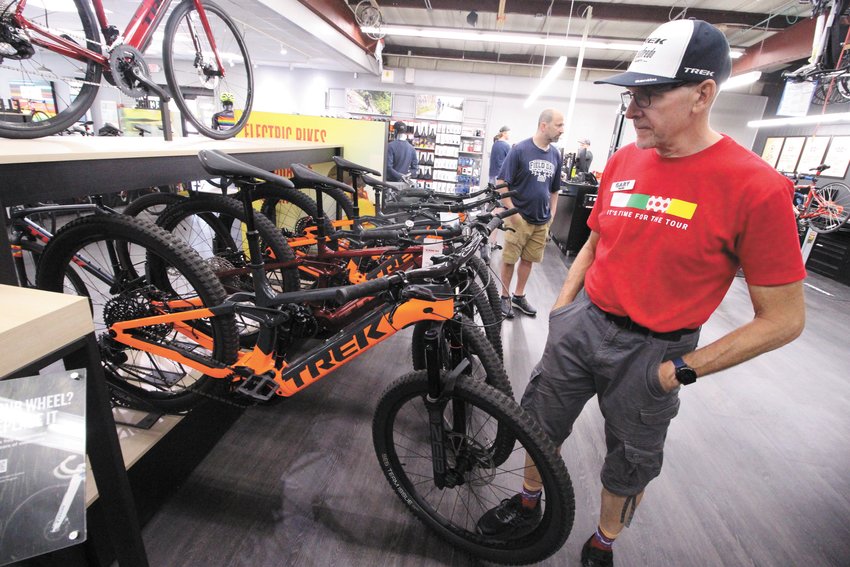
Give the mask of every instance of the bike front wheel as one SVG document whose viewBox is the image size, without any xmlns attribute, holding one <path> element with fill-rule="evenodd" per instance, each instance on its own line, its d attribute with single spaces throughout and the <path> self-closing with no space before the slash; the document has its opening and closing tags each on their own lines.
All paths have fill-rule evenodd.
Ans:
<svg viewBox="0 0 850 567">
<path fill-rule="evenodd" d="M 25 33 L 14 21 L 16 2 L 0 15 L 0 28 L 6 41 L 11 36 L 14 40 L 6 43 L 18 50 L 16 55 L 3 57 L 4 81 L 0 82 L 0 98 L 20 100 L 22 113 L 0 113 L 0 137 L 20 139 L 36 138 L 56 134 L 71 126 L 89 109 L 98 91 L 102 73 L 102 67 L 92 60 L 72 58 L 46 46 L 59 46 L 50 36 L 58 37 L 99 54 L 101 50 L 99 33 L 88 0 L 74 0 L 67 13 L 63 7 L 61 17 L 54 11 L 46 9 L 43 3 L 29 2 L 23 10 L 23 17 L 34 26 Z"/>
<path fill-rule="evenodd" d="M 805 212 L 808 224 L 815 232 L 824 233 L 836 231 L 845 224 L 850 216 L 850 187 L 841 182 L 834 182 L 814 189 L 814 195 Z"/>
<path fill-rule="evenodd" d="M 169 89 L 182 114 L 201 135 L 216 139 L 226 139 L 234 136 L 243 129 L 248 120 L 253 102 L 253 69 L 244 39 L 233 21 L 222 8 L 206 0 L 201 1 L 208 28 L 192 0 L 186 0 L 175 8 L 166 25 L 163 43 L 163 63 Z M 224 93 L 232 96 L 232 116 L 220 116 L 214 121 L 214 115 L 221 111 Z"/>
<path fill-rule="evenodd" d="M 570 533 L 574 517 L 574 496 L 569 474 L 555 447 L 530 416 L 508 397 L 483 383 L 473 380 L 458 379 L 450 395 L 437 401 L 442 425 L 439 439 L 444 450 L 445 484 L 439 489 L 435 480 L 431 423 L 426 405 L 429 392 L 427 372 L 417 371 L 396 380 L 381 397 L 373 419 L 373 439 L 380 466 L 397 495 L 418 518 L 445 540 L 480 559 L 502 563 L 524 564 L 543 560 L 560 549 Z M 520 490 L 527 461 L 535 465 L 543 482 L 542 515 L 540 522 L 532 532 L 517 538 L 483 536 L 476 531 L 476 524 L 483 514 Z M 508 458 L 499 464 L 493 456 L 500 450 L 494 440 L 508 430 L 516 441 Z"/>
</svg>

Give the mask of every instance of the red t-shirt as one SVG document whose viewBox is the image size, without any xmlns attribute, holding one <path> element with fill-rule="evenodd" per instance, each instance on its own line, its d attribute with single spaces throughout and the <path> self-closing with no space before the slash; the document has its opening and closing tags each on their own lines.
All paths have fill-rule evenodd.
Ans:
<svg viewBox="0 0 850 567">
<path fill-rule="evenodd" d="M 803 279 L 805 274 L 792 206 L 790 181 L 771 168 L 760 157 L 726 137 L 697 154 L 681 158 L 661 158 L 654 149 L 642 150 L 632 144 L 622 148 L 608 161 L 588 226 L 600 235 L 594 260 L 585 276 L 585 288 L 592 301 L 603 310 L 618 315 L 626 315 L 639 324 L 658 332 L 702 326 L 721 302 L 741 265 L 748 283 L 761 286 L 782 285 Z"/>
</svg>

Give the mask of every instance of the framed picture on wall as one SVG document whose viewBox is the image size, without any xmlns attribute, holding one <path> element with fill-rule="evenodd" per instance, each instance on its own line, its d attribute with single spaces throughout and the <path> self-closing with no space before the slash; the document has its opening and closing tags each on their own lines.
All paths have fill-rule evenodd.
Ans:
<svg viewBox="0 0 850 567">
<path fill-rule="evenodd" d="M 345 108 L 346 112 L 356 114 L 365 114 L 387 116 L 391 116 L 392 110 L 392 93 L 388 91 L 367 90 L 359 89 L 346 89 L 346 97 Z"/>
<path fill-rule="evenodd" d="M 806 137 L 790 137 L 785 139 L 779 158 L 775 167 L 778 171 L 785 172 L 797 172 L 796 167 L 800 157 L 805 141 Z"/>
<path fill-rule="evenodd" d="M 766 139 L 761 156 L 770 166 L 775 168 L 783 145 L 785 139 L 780 137 L 770 137 Z"/>
<path fill-rule="evenodd" d="M 825 157 L 823 162 L 830 167 L 822 173 L 822 177 L 846 178 L 848 166 L 850 164 L 850 136 L 833 136 Z"/>
<path fill-rule="evenodd" d="M 797 165 L 797 171 L 801 173 L 813 173 L 812 170 L 823 163 L 824 158 L 830 139 L 827 135 L 819 137 L 813 136 L 806 139 L 804 147 Z"/>
<path fill-rule="evenodd" d="M 415 117 L 422 119 L 440 120 L 458 122 L 463 122 L 463 111 L 464 99 L 460 97 L 453 97 L 437 95 L 417 95 L 416 100 Z"/>
</svg>

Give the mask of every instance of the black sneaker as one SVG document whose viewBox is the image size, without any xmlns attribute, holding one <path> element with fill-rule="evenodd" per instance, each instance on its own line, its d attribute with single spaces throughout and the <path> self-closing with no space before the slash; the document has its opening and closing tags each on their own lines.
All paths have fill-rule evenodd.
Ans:
<svg viewBox="0 0 850 567">
<path fill-rule="evenodd" d="M 539 523 L 542 515 L 539 503 L 533 510 L 522 506 L 522 498 L 520 494 L 516 494 L 512 498 L 502 500 L 500 504 L 483 514 L 477 523 L 476 529 L 481 535 L 511 538 L 517 538 L 526 535 L 535 529 Z"/>
<path fill-rule="evenodd" d="M 524 313 L 532 317 L 536 317 L 537 311 L 527 300 L 525 296 L 526 295 L 520 296 L 513 295 L 511 301 L 512 305 Z"/>
<path fill-rule="evenodd" d="M 582 567 L 613 567 L 613 551 L 607 551 L 591 546 L 591 542 L 594 536 L 592 534 L 591 536 L 584 545 L 581 552 L 581 563 Z"/>
<path fill-rule="evenodd" d="M 506 297 L 501 297 L 500 302 L 501 312 L 504 318 L 512 319 L 514 316 L 511 299 Z"/>
</svg>

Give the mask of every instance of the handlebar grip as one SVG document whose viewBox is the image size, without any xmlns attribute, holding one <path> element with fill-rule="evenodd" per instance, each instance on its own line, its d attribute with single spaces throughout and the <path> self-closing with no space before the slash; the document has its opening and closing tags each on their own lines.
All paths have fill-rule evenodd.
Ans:
<svg viewBox="0 0 850 567">
<path fill-rule="evenodd" d="M 404 236 L 403 230 L 383 229 L 368 229 L 370 230 L 365 230 L 356 235 L 356 237 L 363 241 L 382 240 L 396 240 Z"/>
<path fill-rule="evenodd" d="M 519 209 L 513 208 L 495 214 L 493 219 L 490 220 L 487 225 L 488 233 L 492 233 L 496 229 L 501 227 L 503 223 L 503 219 L 509 216 L 511 216 L 519 212 Z"/>
<path fill-rule="evenodd" d="M 336 303 L 343 304 L 358 298 L 374 295 L 379 292 L 384 291 L 390 287 L 392 275 L 367 281 L 356 285 L 341 287 L 336 289 L 335 297 Z"/>
</svg>

